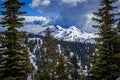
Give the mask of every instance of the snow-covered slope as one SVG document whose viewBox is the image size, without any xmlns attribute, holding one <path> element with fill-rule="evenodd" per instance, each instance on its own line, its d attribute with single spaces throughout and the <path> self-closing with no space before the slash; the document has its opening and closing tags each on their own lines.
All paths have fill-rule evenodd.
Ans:
<svg viewBox="0 0 120 80">
<path fill-rule="evenodd" d="M 94 38 L 98 36 L 92 33 L 88 33 L 77 28 L 78 27 L 72 26 L 68 28 L 61 28 L 63 27 L 56 25 L 58 26 L 49 26 L 49 27 L 51 30 L 53 36 L 58 39 L 61 40 L 73 42 L 88 42 L 93 43 L 94 42 Z M 43 31 L 38 34 L 42 35 L 45 35 L 45 31 Z"/>
<path fill-rule="evenodd" d="M 38 56 L 37 56 L 39 53 L 37 55 L 37 51 L 39 51 L 42 44 L 42 39 L 41 38 L 37 38 L 33 37 L 34 38 L 30 38 L 28 39 L 29 45 L 29 49 L 30 61 L 34 69 L 37 70 L 38 69 L 36 61 L 37 61 Z M 31 43 L 32 45 L 30 45 Z M 32 46 L 32 50 L 31 48 Z M 33 44 L 33 43 L 34 43 L 35 44 Z"/>
</svg>

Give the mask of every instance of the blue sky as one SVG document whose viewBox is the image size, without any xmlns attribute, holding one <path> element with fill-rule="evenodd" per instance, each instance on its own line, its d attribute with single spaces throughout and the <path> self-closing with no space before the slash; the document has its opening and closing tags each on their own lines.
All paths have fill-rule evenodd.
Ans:
<svg viewBox="0 0 120 80">
<path fill-rule="evenodd" d="M 20 0 L 18 1 L 24 2 L 27 4 L 21 8 L 22 11 L 26 11 L 28 13 L 24 15 L 27 16 L 35 16 L 52 17 L 53 19 L 53 20 L 52 24 L 57 25 L 64 26 L 62 27 L 76 26 L 81 29 L 85 30 L 89 32 L 94 29 L 92 27 L 93 21 L 91 21 L 91 19 L 93 16 L 93 14 L 92 13 L 97 11 L 99 4 L 99 0 Z M 120 0 L 117 3 L 118 6 L 120 6 Z M 5 0 L 0 0 L 0 5 L 2 1 L 3 1 Z M 120 12 L 120 8 L 118 11 Z M 1 11 L 1 7 L 0 9 Z"/>
<path fill-rule="evenodd" d="M 20 0 L 21 2 L 25 2 L 26 4 L 23 8 L 22 6 L 22 11 L 26 11 L 28 13 L 26 14 L 24 15 L 35 16 L 40 16 L 38 15 L 42 16 L 38 11 L 30 7 L 29 4 L 33 1 L 29 0 Z"/>
<path fill-rule="evenodd" d="M 50 17 L 54 17 L 58 16 L 57 12 L 47 13 L 41 13 L 35 9 L 30 6 L 30 5 L 32 2 L 32 0 L 18 0 L 21 2 L 25 2 L 27 4 L 25 6 L 21 8 L 22 11 L 26 11 L 28 13 L 24 15 L 27 16 L 39 16 Z M 1 5 L 1 3 L 5 0 L 0 0 L 0 10 L 2 10 Z"/>
<path fill-rule="evenodd" d="M 23 8 L 22 6 L 22 10 L 27 12 L 28 13 L 24 15 L 31 16 L 39 16 L 50 17 L 54 17 L 58 16 L 58 14 L 54 12 L 52 13 L 41 13 L 35 9 L 30 6 L 30 5 L 32 2 L 32 0 L 19 0 L 19 1 L 27 3 L 26 4 Z"/>
</svg>

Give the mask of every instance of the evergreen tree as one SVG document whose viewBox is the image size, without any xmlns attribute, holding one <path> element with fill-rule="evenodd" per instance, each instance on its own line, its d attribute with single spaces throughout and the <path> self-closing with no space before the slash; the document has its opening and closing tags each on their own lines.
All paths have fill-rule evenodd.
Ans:
<svg viewBox="0 0 120 80">
<path fill-rule="evenodd" d="M 75 54 L 73 54 L 71 60 L 72 66 L 71 70 L 71 74 L 72 80 L 76 80 L 80 79 L 80 65 L 78 65 L 78 60 Z"/>
<path fill-rule="evenodd" d="M 64 53 L 65 60 L 65 64 L 66 70 L 68 73 L 68 78 L 67 76 L 68 80 L 72 78 L 71 76 L 72 70 L 71 71 L 72 67 L 71 60 L 70 52 L 69 48 L 67 48 Z"/>
<path fill-rule="evenodd" d="M 58 63 L 56 69 L 56 74 L 57 78 L 55 79 L 60 80 L 67 80 L 68 78 L 68 72 L 66 70 L 65 64 L 65 60 L 63 55 L 59 55 L 58 58 Z"/>
<path fill-rule="evenodd" d="M 53 37 L 52 35 L 51 37 L 51 32 L 49 28 L 46 30 L 46 34 L 44 38 L 43 39 L 43 44 L 41 48 L 41 51 L 40 56 L 38 62 L 38 69 L 37 73 L 38 75 L 38 79 L 35 80 L 55 80 L 56 76 L 55 78 L 56 74 L 56 70 L 55 72 L 56 68 L 55 70 L 57 63 L 58 60 L 57 59 L 58 54 L 57 49 L 56 41 Z"/>
<path fill-rule="evenodd" d="M 71 51 L 67 48 L 65 51 L 64 55 L 65 59 L 65 64 L 68 78 L 67 76 L 67 80 L 85 80 L 86 79 L 84 75 L 82 73 L 82 68 L 79 62 L 79 60 L 76 54 L 69 52 Z"/>
<path fill-rule="evenodd" d="M 18 28 L 21 28 L 23 25 L 22 21 L 25 19 L 21 17 L 18 17 L 26 12 L 19 11 L 22 6 L 26 4 L 22 2 L 20 2 L 17 0 L 5 0 L 2 5 L 3 9 L 3 11 L 1 11 L 2 15 L 3 15 L 2 20 L 0 23 L 3 26 L 1 27 L 6 27 L 6 30 L 1 32 L 0 33 L 0 80 L 26 80 L 28 75 L 29 72 L 30 74 L 30 64 L 28 52 L 27 40 L 27 36 L 25 32 L 19 31 L 18 32 Z"/>
<path fill-rule="evenodd" d="M 118 13 L 114 13 L 114 11 L 117 7 L 113 5 L 119 0 L 100 0 L 100 6 L 101 6 L 99 10 L 97 10 L 99 11 L 94 13 L 95 16 L 97 16 L 93 18 L 93 21 L 95 21 L 99 24 L 98 25 L 94 25 L 94 27 L 98 28 L 99 32 L 98 34 L 99 36 L 100 37 L 96 39 L 96 44 L 97 42 L 96 48 L 97 46 L 95 54 L 93 55 L 92 66 L 89 72 L 90 74 L 89 73 L 91 80 L 116 80 L 116 78 L 120 77 L 120 47 L 119 49 L 120 43 L 120 38 L 118 34 L 116 29 L 114 29 L 114 27 L 115 23 L 120 19 L 116 19 L 116 16 L 120 14 Z"/>
<path fill-rule="evenodd" d="M 120 22 L 119 20 L 117 27 L 118 33 L 120 33 Z"/>
</svg>

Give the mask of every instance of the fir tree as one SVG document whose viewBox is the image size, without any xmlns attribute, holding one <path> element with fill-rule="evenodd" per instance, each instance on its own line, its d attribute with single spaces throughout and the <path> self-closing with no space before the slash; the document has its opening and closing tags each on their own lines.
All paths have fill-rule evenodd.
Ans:
<svg viewBox="0 0 120 80">
<path fill-rule="evenodd" d="M 118 13 L 114 13 L 114 11 L 117 7 L 113 5 L 119 0 L 100 0 L 100 6 L 101 6 L 99 10 L 97 10 L 99 11 L 93 14 L 97 17 L 95 17 L 92 19 L 98 23 L 98 25 L 94 25 L 94 27 L 98 28 L 99 31 L 98 36 L 99 34 L 99 38 L 96 39 L 97 47 L 95 54 L 93 55 L 92 66 L 89 72 L 90 74 L 89 73 L 91 80 L 116 80 L 116 78 L 120 77 L 120 67 L 119 69 L 120 63 L 120 47 L 119 49 L 120 43 L 120 38 L 118 34 L 116 29 L 114 29 L 114 27 L 115 23 L 120 19 L 116 19 L 115 17 L 120 14 Z"/>
<path fill-rule="evenodd" d="M 27 40 L 27 36 L 25 32 L 19 31 L 18 32 L 18 28 L 21 28 L 23 25 L 22 21 L 25 19 L 21 17 L 18 17 L 26 12 L 19 11 L 22 6 L 26 4 L 22 2 L 20 2 L 17 0 L 5 0 L 2 5 L 3 9 L 3 11 L 1 11 L 2 15 L 3 15 L 2 20 L 0 23 L 3 26 L 1 27 L 5 27 L 8 28 L 4 31 L 0 32 L 0 80 L 26 80 L 26 79 L 28 75 L 29 72 L 30 74 L 30 64 L 28 52 Z"/>
<path fill-rule="evenodd" d="M 72 67 L 71 60 L 70 52 L 69 48 L 67 48 L 64 53 L 65 60 L 65 64 L 66 70 L 68 73 L 68 78 L 67 76 L 68 80 L 72 78 L 71 75 L 72 70 L 71 72 Z"/>
<path fill-rule="evenodd" d="M 80 79 L 80 66 L 78 64 L 78 60 L 75 54 L 73 54 L 71 60 L 72 65 L 71 72 L 71 76 L 72 80 L 76 80 Z"/>
<path fill-rule="evenodd" d="M 44 38 L 43 39 L 43 44 L 40 51 L 41 51 L 40 56 L 38 62 L 38 69 L 37 73 L 38 75 L 38 79 L 35 80 L 55 80 L 56 76 L 55 78 L 56 74 L 56 70 L 55 72 L 56 68 L 55 70 L 57 63 L 58 60 L 57 59 L 58 54 L 57 49 L 56 41 L 53 37 L 52 35 L 51 37 L 51 32 L 49 28 L 46 30 L 46 34 Z"/>
<path fill-rule="evenodd" d="M 120 22 L 119 20 L 117 27 L 118 33 L 120 33 Z"/>
<path fill-rule="evenodd" d="M 82 73 L 82 68 L 80 64 L 79 65 L 79 60 L 76 54 L 72 53 L 69 52 L 71 51 L 67 48 L 65 51 L 64 56 L 65 60 L 65 64 L 68 78 L 67 76 L 67 80 L 85 80 L 86 79 L 84 75 Z"/>
<path fill-rule="evenodd" d="M 58 58 L 58 63 L 56 69 L 56 74 L 57 78 L 55 79 L 60 80 L 67 80 L 68 78 L 68 72 L 66 70 L 65 64 L 65 60 L 63 55 L 59 55 Z"/>
</svg>

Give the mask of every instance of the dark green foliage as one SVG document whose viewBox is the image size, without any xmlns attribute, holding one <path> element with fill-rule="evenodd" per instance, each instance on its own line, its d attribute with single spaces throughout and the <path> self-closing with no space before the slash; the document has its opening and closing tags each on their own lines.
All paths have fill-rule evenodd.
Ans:
<svg viewBox="0 0 120 80">
<path fill-rule="evenodd" d="M 4 9 L 3 10 L 5 11 L 1 11 L 2 15 L 3 15 L 2 20 L 0 23 L 2 26 L 8 28 L 5 31 L 1 32 L 0 33 L 0 80 L 26 80 L 26 79 L 28 75 L 29 72 L 30 74 L 30 64 L 28 52 L 28 42 L 26 33 L 21 31 L 18 31 L 18 28 L 22 27 L 23 25 L 22 21 L 25 19 L 18 16 L 21 15 L 25 13 L 26 12 L 22 12 L 18 10 L 26 3 L 19 2 L 18 0 L 6 0 L 2 5 Z M 24 36 L 21 35 L 25 34 L 24 35 Z"/>
<path fill-rule="evenodd" d="M 67 80 L 68 78 L 68 72 L 66 70 L 65 61 L 64 56 L 60 55 L 59 55 L 58 59 L 58 63 L 56 69 L 56 74 L 57 78 L 55 79 L 60 80 Z"/>
<path fill-rule="evenodd" d="M 66 78 L 71 79 L 72 79 L 71 75 L 72 77 L 72 66 L 71 59 L 70 50 L 67 48 L 64 53 L 65 60 L 66 64 L 65 63 L 66 70 L 68 73 L 68 77 Z"/>
<path fill-rule="evenodd" d="M 71 76 L 73 80 L 76 80 L 80 78 L 80 66 L 78 64 L 78 60 L 75 54 L 74 53 L 71 59 L 72 67 L 71 72 Z"/>
<path fill-rule="evenodd" d="M 98 23 L 98 25 L 95 25 L 93 26 L 99 29 L 99 33 L 98 34 L 100 37 L 96 39 L 97 45 L 97 49 L 95 53 L 92 58 L 93 58 L 92 62 L 92 66 L 89 72 L 90 74 L 91 80 L 116 80 L 116 78 L 120 77 L 120 47 L 119 49 L 120 43 L 120 36 L 117 31 L 114 27 L 115 23 L 120 19 L 116 19 L 115 16 L 120 14 L 118 13 L 114 13 L 114 11 L 117 7 L 112 5 L 115 3 L 117 3 L 115 2 L 119 0 L 100 0 L 100 6 L 101 6 L 97 13 L 94 13 L 94 15 L 98 18 L 94 18 L 92 19 Z"/>
<path fill-rule="evenodd" d="M 48 28 L 46 31 L 46 34 L 44 38 L 43 39 L 43 44 L 40 50 L 40 55 L 38 59 L 38 69 L 37 73 L 38 75 L 38 79 L 35 80 L 54 80 L 56 76 L 56 72 L 55 67 L 56 69 L 57 61 L 59 59 L 57 59 L 59 55 L 57 51 L 57 49 L 56 40 L 51 36 L 50 31 Z"/>
<path fill-rule="evenodd" d="M 72 53 L 71 54 L 68 48 L 65 50 L 64 56 L 65 60 L 66 65 L 65 63 L 66 67 L 65 65 L 68 76 L 67 80 L 85 80 L 85 77 L 82 73 L 82 68 L 80 64 L 79 66 L 80 62 L 76 54 Z"/>
<path fill-rule="evenodd" d="M 120 22 L 119 20 L 117 27 L 118 33 L 120 33 Z"/>
<path fill-rule="evenodd" d="M 68 48 L 69 48 L 71 52 L 75 53 L 79 58 L 78 58 L 81 62 L 81 64 L 84 70 L 85 68 L 86 64 L 87 65 L 89 70 L 89 66 L 90 67 L 88 62 L 89 60 L 88 61 L 88 56 L 92 54 L 95 50 L 94 49 L 95 44 L 88 43 L 74 42 L 62 41 L 58 41 L 58 44 L 60 44 L 62 49 L 62 51 L 63 53 L 65 49 Z"/>
</svg>

